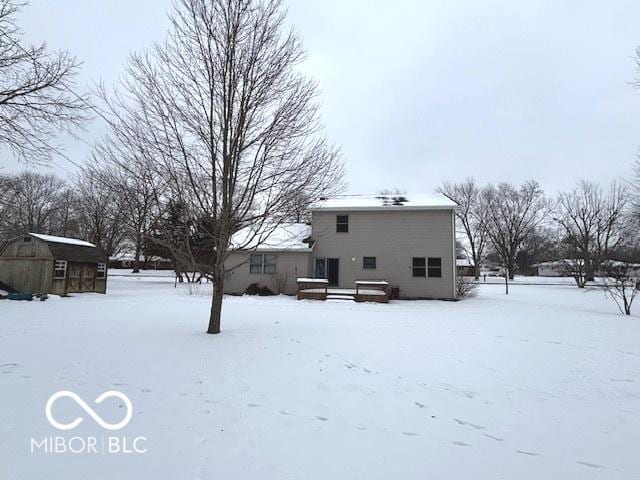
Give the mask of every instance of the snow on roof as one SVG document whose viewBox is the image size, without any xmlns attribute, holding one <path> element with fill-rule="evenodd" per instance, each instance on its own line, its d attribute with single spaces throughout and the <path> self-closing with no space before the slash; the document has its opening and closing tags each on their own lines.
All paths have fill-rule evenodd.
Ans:
<svg viewBox="0 0 640 480">
<path fill-rule="evenodd" d="M 409 194 L 392 194 L 388 195 L 343 195 L 322 199 L 313 206 L 311 210 L 381 210 L 398 209 L 411 210 L 434 209 L 450 209 L 455 208 L 457 204 L 443 195 Z"/>
<path fill-rule="evenodd" d="M 456 261 L 456 266 L 459 267 L 473 267 L 474 265 L 472 261 L 466 258 L 457 258 Z"/>
<path fill-rule="evenodd" d="M 40 234 L 32 233 L 28 234 L 46 242 L 67 244 L 87 247 L 96 247 L 96 245 L 82 240 L 70 238 L 55 236 Z"/>
<path fill-rule="evenodd" d="M 537 263 L 530 266 L 536 268 L 543 267 L 547 267 L 551 268 L 556 267 L 561 267 L 577 265 L 584 263 L 582 259 L 558 259 L 560 260 L 555 260 Z"/>
<path fill-rule="evenodd" d="M 311 226 L 304 223 L 284 223 L 274 227 L 263 227 L 258 231 L 250 227 L 241 230 L 232 237 L 231 244 L 232 249 L 274 251 L 310 251 L 309 245 L 303 241 L 311 236 Z"/>
</svg>

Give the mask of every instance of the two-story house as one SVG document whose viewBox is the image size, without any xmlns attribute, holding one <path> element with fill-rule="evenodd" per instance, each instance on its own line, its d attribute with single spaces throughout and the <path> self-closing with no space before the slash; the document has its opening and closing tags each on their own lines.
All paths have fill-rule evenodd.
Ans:
<svg viewBox="0 0 640 480">
<path fill-rule="evenodd" d="M 228 262 L 228 268 L 232 269 L 225 282 L 225 291 L 229 293 L 242 293 L 252 283 L 267 287 L 274 292 L 292 294 L 296 292 L 296 277 L 327 278 L 330 286 L 352 289 L 356 280 L 384 280 L 397 289 L 401 298 L 424 298 L 455 299 L 456 285 L 455 228 L 455 203 L 443 196 L 407 195 L 341 196 L 322 200 L 311 208 L 311 224 L 287 224 L 279 226 L 256 248 L 246 248 L 233 253 Z"/>
</svg>

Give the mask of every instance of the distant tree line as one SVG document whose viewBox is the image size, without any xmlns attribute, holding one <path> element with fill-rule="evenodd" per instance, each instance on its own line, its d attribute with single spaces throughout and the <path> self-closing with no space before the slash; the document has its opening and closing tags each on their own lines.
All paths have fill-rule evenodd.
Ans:
<svg viewBox="0 0 640 480">
<path fill-rule="evenodd" d="M 501 267 L 507 281 L 517 273 L 528 274 L 534 264 L 547 261 L 559 261 L 565 274 L 573 277 L 578 287 L 583 288 L 600 272 L 606 278 L 632 277 L 629 272 L 640 264 L 640 161 L 636 161 L 634 174 L 628 178 L 616 180 L 605 186 L 580 179 L 572 190 L 558 194 L 554 199 L 546 196 L 538 183 L 529 181 L 520 186 L 504 183 L 480 186 L 471 178 L 458 183 L 446 182 L 437 190 L 459 204 L 456 215 L 462 250 L 475 267 L 475 279 L 479 278 L 482 265 L 488 263 Z"/>
</svg>

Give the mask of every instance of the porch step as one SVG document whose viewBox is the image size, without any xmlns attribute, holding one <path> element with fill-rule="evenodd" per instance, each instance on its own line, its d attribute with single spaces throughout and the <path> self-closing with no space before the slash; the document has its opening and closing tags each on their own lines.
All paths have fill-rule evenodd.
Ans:
<svg viewBox="0 0 640 480">
<path fill-rule="evenodd" d="M 326 296 L 327 301 L 328 300 L 348 300 L 355 301 L 355 297 L 351 295 L 331 294 L 330 294 Z"/>
</svg>

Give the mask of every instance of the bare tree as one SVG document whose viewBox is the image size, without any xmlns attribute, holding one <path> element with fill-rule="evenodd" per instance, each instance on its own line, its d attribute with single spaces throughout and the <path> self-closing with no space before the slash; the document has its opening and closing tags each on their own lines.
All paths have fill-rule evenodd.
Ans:
<svg viewBox="0 0 640 480">
<path fill-rule="evenodd" d="M 496 187 L 490 186 L 485 189 L 482 194 L 487 210 L 487 233 L 492 245 L 504 268 L 506 293 L 508 294 L 508 280 L 513 278 L 516 268 L 516 261 L 517 255 L 526 239 L 544 222 L 551 209 L 551 205 L 537 182 L 533 181 L 528 181 L 519 188 L 507 183 L 501 183 Z"/>
<path fill-rule="evenodd" d="M 437 191 L 457 203 L 459 207 L 456 211 L 456 216 L 466 238 L 466 242 L 463 246 L 468 256 L 470 256 L 474 264 L 475 279 L 478 280 L 486 246 L 488 241 L 487 220 L 487 211 L 485 199 L 480 188 L 475 183 L 474 179 L 468 177 L 464 182 L 458 183 L 445 182 Z"/>
<path fill-rule="evenodd" d="M 615 302 L 622 314 L 626 315 L 630 315 L 633 302 L 639 291 L 639 283 L 640 277 L 639 273 L 640 265 L 627 262 L 610 262 L 603 265 L 604 283 L 604 288 L 607 293 Z"/>
<path fill-rule="evenodd" d="M 614 181 L 607 192 L 593 182 L 581 181 L 572 192 L 560 194 L 558 199 L 555 220 L 559 226 L 566 247 L 567 267 L 576 280 L 578 287 L 584 288 L 586 282 L 594 280 L 594 275 L 603 261 L 610 259 L 625 237 L 627 222 L 626 210 L 629 197 L 627 187 Z"/>
<path fill-rule="evenodd" d="M 102 188 L 107 190 L 116 199 L 121 213 L 120 217 L 124 230 L 124 236 L 133 244 L 134 252 L 133 273 L 139 273 L 144 243 L 158 214 L 155 208 L 157 204 L 157 197 L 161 194 L 158 182 L 162 183 L 161 178 L 150 169 L 149 158 L 139 152 L 134 144 L 119 143 L 111 137 L 102 143 L 98 144 L 92 156 L 90 166 L 85 170 L 97 178 Z"/>
<path fill-rule="evenodd" d="M 178 0 L 170 17 L 170 32 L 166 41 L 141 54 L 132 55 L 127 75 L 120 92 L 101 92 L 113 117 L 110 134 L 131 139 L 141 138 L 153 171 L 168 183 L 173 197 L 186 205 L 194 218 L 207 218 L 215 252 L 211 267 L 214 291 L 207 333 L 220 333 L 225 273 L 231 268 L 227 263 L 232 237 L 241 229 L 246 243 L 235 248 L 260 245 L 281 222 L 289 218 L 288 206 L 302 194 L 313 200 L 342 188 L 342 164 L 339 154 L 321 135 L 316 98 L 317 85 L 303 76 L 296 67 L 305 56 L 300 39 L 293 31 L 284 31 L 285 17 L 280 0 Z"/>
<path fill-rule="evenodd" d="M 6 228 L 12 236 L 30 232 L 54 234 L 61 235 L 63 232 L 56 216 L 61 207 L 60 192 L 65 191 L 66 183 L 53 175 L 30 172 L 23 172 L 13 178 L 11 184 L 12 190 L 9 195 L 11 196 L 11 203 L 6 206 L 11 210 Z"/>
<path fill-rule="evenodd" d="M 118 252 L 125 235 L 124 209 L 115 192 L 104 184 L 94 170 L 86 169 L 77 176 L 74 183 L 74 188 L 78 195 L 77 210 L 80 226 L 80 236 L 100 247 L 109 257 Z"/>
<path fill-rule="evenodd" d="M 0 143 L 13 152 L 19 160 L 35 162 L 46 162 L 52 154 L 59 151 L 59 147 L 54 143 L 56 135 L 62 130 L 72 131 L 80 127 L 87 119 L 87 97 L 72 94 L 79 64 L 67 51 L 49 52 L 44 44 L 36 46 L 22 44 L 22 33 L 16 23 L 16 18 L 22 4 L 12 0 L 0 0 Z"/>
</svg>

